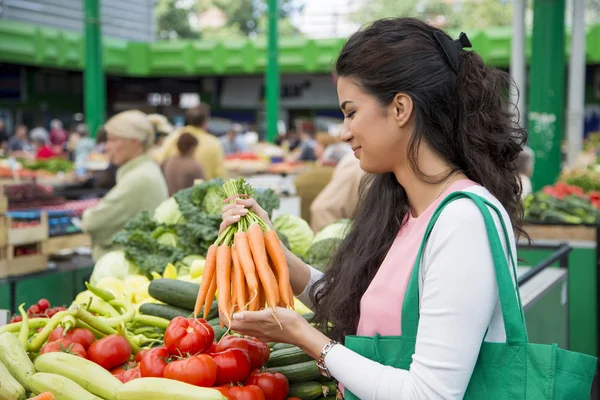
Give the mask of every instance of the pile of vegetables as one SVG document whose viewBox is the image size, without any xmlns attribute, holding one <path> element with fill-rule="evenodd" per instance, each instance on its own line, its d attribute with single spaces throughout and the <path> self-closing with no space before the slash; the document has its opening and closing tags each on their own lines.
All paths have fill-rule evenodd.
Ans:
<svg viewBox="0 0 600 400">
<path fill-rule="evenodd" d="M 543 187 L 542 191 L 530 195 L 525 198 L 523 204 L 525 213 L 524 217 L 526 222 L 539 222 L 559 224 L 596 224 L 600 219 L 600 193 L 596 192 L 585 194 L 582 188 L 564 183 L 557 183 L 556 185 Z"/>
<path fill-rule="evenodd" d="M 239 221 L 227 227 L 209 248 L 201 284 L 194 309 L 194 316 L 198 315 L 204 305 L 204 316 L 209 311 L 216 292 L 218 289 L 218 309 L 229 320 L 236 309 L 243 310 L 257 311 L 267 306 L 273 309 L 274 315 L 277 306 L 294 308 L 294 297 L 289 281 L 289 271 L 277 233 L 256 215 L 253 211 L 249 210 Z M 227 180 L 223 185 L 221 193 L 221 203 L 235 202 L 238 197 L 253 197 L 254 191 L 242 178 Z"/>
<path fill-rule="evenodd" d="M 43 171 L 49 173 L 49 174 L 66 173 L 70 172 L 74 170 L 74 163 L 68 160 L 59 158 L 54 158 L 45 160 L 39 159 L 34 160 L 24 159 L 18 159 L 24 169 L 35 171 Z"/>
<path fill-rule="evenodd" d="M 194 260 L 204 259 L 210 246 L 217 238 L 221 221 L 221 210 L 223 206 L 221 194 L 222 181 L 217 179 L 182 190 L 159 206 L 153 214 L 143 212 L 126 224 L 124 228 L 113 237 L 113 242 L 122 247 L 126 260 L 134 267 L 138 273 L 151 277 L 153 272 L 162 274 L 167 265 L 172 264 L 178 268 L 181 275 L 187 274 Z M 256 194 L 255 198 L 268 213 L 279 207 L 279 199 L 273 190 L 267 190 Z"/>
<path fill-rule="evenodd" d="M 350 219 L 342 219 L 325 227 L 315 235 L 302 260 L 314 268 L 324 272 L 328 264 L 341 242 L 346 236 L 350 227 Z"/>
</svg>

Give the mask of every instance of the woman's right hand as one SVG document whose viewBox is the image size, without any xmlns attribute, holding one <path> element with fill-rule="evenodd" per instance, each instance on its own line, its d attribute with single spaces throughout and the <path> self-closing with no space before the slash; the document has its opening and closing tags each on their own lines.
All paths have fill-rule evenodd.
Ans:
<svg viewBox="0 0 600 400">
<path fill-rule="evenodd" d="M 252 211 L 261 219 L 273 230 L 273 226 L 266 211 L 260 207 L 260 205 L 253 198 L 243 199 L 238 198 L 234 203 L 225 205 L 222 209 L 222 222 L 220 226 L 219 234 L 225 230 L 229 226 L 239 221 L 241 217 L 247 214 L 250 209 Z"/>
</svg>

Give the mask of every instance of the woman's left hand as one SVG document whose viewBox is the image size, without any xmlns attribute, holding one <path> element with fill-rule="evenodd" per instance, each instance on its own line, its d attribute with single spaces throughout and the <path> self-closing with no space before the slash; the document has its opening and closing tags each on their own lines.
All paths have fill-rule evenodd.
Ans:
<svg viewBox="0 0 600 400">
<path fill-rule="evenodd" d="M 302 333 L 306 331 L 306 327 L 310 328 L 309 324 L 301 315 L 294 311 L 289 309 L 278 307 L 276 310 L 277 321 L 271 307 L 260 311 L 246 311 L 234 313 L 230 329 L 242 334 L 255 337 L 265 342 L 277 342 L 288 343 L 297 345 Z"/>
</svg>

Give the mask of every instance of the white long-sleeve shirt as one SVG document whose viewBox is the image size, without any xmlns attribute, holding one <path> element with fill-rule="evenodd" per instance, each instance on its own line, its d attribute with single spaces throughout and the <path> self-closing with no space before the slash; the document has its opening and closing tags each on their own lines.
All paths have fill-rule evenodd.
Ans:
<svg viewBox="0 0 600 400">
<path fill-rule="evenodd" d="M 492 257 L 483 217 L 475 204 L 470 199 L 459 199 L 446 206 L 432 231 L 424 251 L 419 278 L 419 307 L 420 317 L 413 361 L 408 371 L 383 365 L 368 359 L 341 345 L 334 346 L 326 357 L 325 362 L 332 375 L 346 388 L 362 400 L 403 400 L 462 399 L 471 377 L 480 349 L 482 338 L 489 342 L 504 342 L 506 339 Z M 503 220 L 508 230 L 514 264 L 516 255 L 516 249 L 510 218 L 498 201 L 484 187 L 474 186 L 464 190 L 475 193 L 487 199 L 501 210 Z M 317 270 L 311 268 L 311 278 L 308 286 L 298 298 L 307 305 L 312 306 L 307 291 L 323 274 Z M 500 221 L 494 212 L 490 210 L 495 221 L 503 247 L 508 260 L 507 246 Z"/>
</svg>

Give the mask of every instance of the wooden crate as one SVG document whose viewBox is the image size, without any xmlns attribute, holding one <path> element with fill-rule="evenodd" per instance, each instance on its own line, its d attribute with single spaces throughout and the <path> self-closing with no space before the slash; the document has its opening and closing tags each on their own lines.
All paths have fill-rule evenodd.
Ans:
<svg viewBox="0 0 600 400">
<path fill-rule="evenodd" d="M 9 245 L 6 247 L 7 255 L 7 262 L 8 276 L 19 276 L 29 274 L 46 270 L 48 267 L 48 256 L 46 242 L 44 241 L 36 243 L 38 253 L 33 255 L 17 256 L 14 255 L 14 250 L 15 246 Z"/>
<path fill-rule="evenodd" d="M 0 215 L 0 247 L 5 247 L 8 243 L 8 217 L 4 215 Z"/>
<path fill-rule="evenodd" d="M 91 239 L 89 235 L 85 233 L 80 233 L 78 234 L 50 237 L 47 242 L 47 254 L 51 255 L 65 249 L 74 249 L 80 247 L 91 247 Z"/>
<path fill-rule="evenodd" d="M 42 211 L 39 225 L 31 227 L 16 228 L 12 228 L 12 219 L 8 217 L 6 222 L 7 228 L 7 241 L 8 245 L 16 246 L 18 245 L 31 244 L 48 240 L 49 235 L 48 220 L 47 213 L 43 212 Z"/>
<path fill-rule="evenodd" d="M 525 224 L 524 229 L 530 236 L 533 241 L 538 240 L 572 241 L 596 241 L 596 228 L 587 226 L 575 225 L 571 226 L 563 225 L 539 225 Z"/>
<path fill-rule="evenodd" d="M 0 247 L 0 279 L 8 278 L 9 274 L 8 266 L 7 253 L 7 248 L 5 245 L 4 247 Z"/>
</svg>

